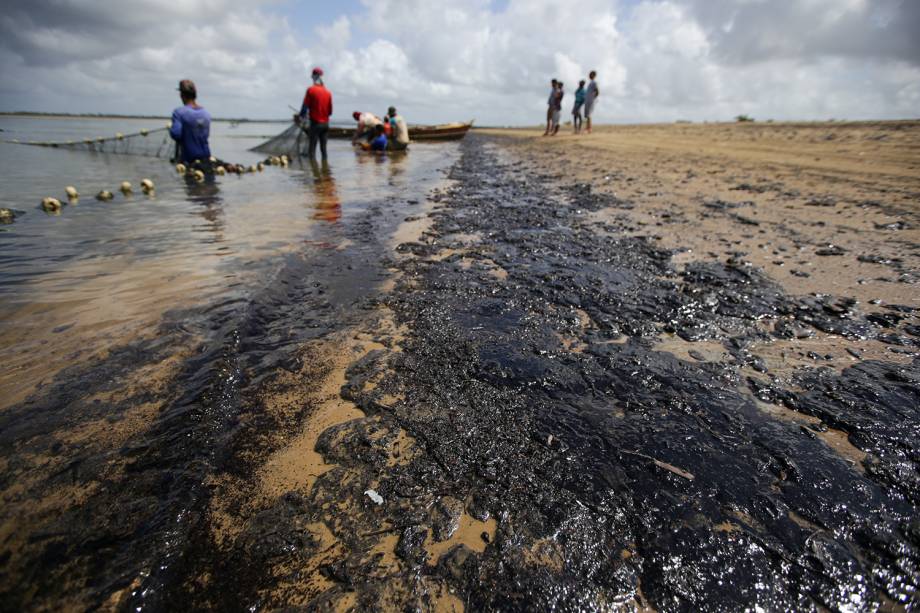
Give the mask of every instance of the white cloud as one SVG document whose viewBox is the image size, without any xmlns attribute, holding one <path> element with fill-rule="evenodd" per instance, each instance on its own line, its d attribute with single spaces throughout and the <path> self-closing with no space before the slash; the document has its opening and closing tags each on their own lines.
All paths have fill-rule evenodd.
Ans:
<svg viewBox="0 0 920 613">
<path fill-rule="evenodd" d="M 596 68 L 602 91 L 596 114 L 601 121 L 728 119 L 741 112 L 762 118 L 893 117 L 916 115 L 920 96 L 920 2 L 899 0 L 630 0 L 512 0 L 500 12 L 487 0 L 441 2 L 418 0 L 367 0 L 360 12 L 296 30 L 278 2 L 129 0 L 114 10 L 104 1 L 11 0 L 0 18 L 0 108 L 9 109 L 166 113 L 176 104 L 175 83 L 181 77 L 197 81 L 202 102 L 217 116 L 285 117 L 288 103 L 298 107 L 312 66 L 321 65 L 336 99 L 336 119 L 346 122 L 355 107 L 378 112 L 393 103 L 411 120 L 435 122 L 476 117 L 480 124 L 536 124 L 542 119 L 548 79 L 555 76 L 566 82 L 569 102 L 577 80 Z"/>
</svg>

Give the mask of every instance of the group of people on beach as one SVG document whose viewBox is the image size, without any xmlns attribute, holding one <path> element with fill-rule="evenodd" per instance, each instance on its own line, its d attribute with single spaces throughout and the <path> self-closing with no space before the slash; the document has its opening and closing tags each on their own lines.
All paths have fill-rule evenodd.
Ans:
<svg viewBox="0 0 920 613">
<path fill-rule="evenodd" d="M 405 121 L 397 112 L 396 107 L 390 106 L 382 120 L 370 112 L 353 111 L 353 117 L 357 124 L 352 143 L 366 150 L 382 153 L 391 150 L 405 150 L 409 143 L 408 127 Z M 332 94 L 325 86 L 323 80 L 323 70 L 317 66 L 311 73 L 312 84 L 307 90 L 299 114 L 294 116 L 294 121 L 303 127 L 309 136 L 308 158 L 315 159 L 317 143 L 319 144 L 322 158 L 327 159 L 327 141 L 330 117 L 333 109 Z"/>
<path fill-rule="evenodd" d="M 579 81 L 579 85 L 575 92 L 575 99 L 572 112 L 574 134 L 581 133 L 583 122 L 585 127 L 585 133 L 591 133 L 593 112 L 599 94 L 599 90 L 596 80 L 597 73 L 593 70 L 588 74 L 590 81 L 587 86 L 585 80 Z M 564 83 L 554 78 L 551 81 L 551 90 L 548 100 L 545 136 L 553 136 L 558 133 L 561 121 L 562 102 L 564 95 Z M 584 112 L 584 123 L 582 117 L 582 108 Z"/>
<path fill-rule="evenodd" d="M 178 89 L 183 105 L 173 110 L 170 134 L 179 147 L 178 160 L 187 163 L 197 160 L 206 160 L 210 158 L 209 139 L 211 116 L 197 101 L 197 90 L 193 81 L 185 79 L 180 81 Z M 315 160 L 318 144 L 323 161 L 327 159 L 327 142 L 330 118 L 333 112 L 332 92 L 325 87 L 323 80 L 324 71 L 317 66 L 311 73 L 312 85 L 307 89 L 299 113 L 295 114 L 293 119 L 309 136 L 308 157 Z M 355 111 L 353 117 L 357 123 L 352 143 L 366 150 L 380 153 L 396 150 L 405 150 L 409 144 L 408 124 L 391 105 L 382 120 L 372 113 Z"/>
</svg>

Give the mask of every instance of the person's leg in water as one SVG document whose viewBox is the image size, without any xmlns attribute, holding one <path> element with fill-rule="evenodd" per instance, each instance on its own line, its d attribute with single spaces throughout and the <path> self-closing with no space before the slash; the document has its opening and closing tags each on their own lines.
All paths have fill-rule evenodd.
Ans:
<svg viewBox="0 0 920 613">
<path fill-rule="evenodd" d="M 309 130 L 309 141 L 308 156 L 311 160 L 315 159 L 316 149 L 318 137 L 318 124 L 311 120 Z"/>
<path fill-rule="evenodd" d="M 328 123 L 320 124 L 319 135 L 319 141 L 322 160 L 325 161 L 328 159 L 327 152 L 327 147 L 328 133 L 329 127 Z"/>
</svg>

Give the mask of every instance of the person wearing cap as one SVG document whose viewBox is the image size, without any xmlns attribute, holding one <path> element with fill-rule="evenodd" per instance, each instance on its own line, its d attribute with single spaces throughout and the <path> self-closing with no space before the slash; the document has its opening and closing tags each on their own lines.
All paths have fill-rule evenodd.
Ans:
<svg viewBox="0 0 920 613">
<path fill-rule="evenodd" d="M 409 144 L 409 136 L 407 124 L 403 118 L 397 114 L 396 107 L 390 106 L 387 113 L 388 118 L 388 122 L 391 127 L 391 131 L 390 148 L 394 150 L 405 150 Z"/>
<path fill-rule="evenodd" d="M 357 123 L 357 127 L 351 143 L 355 144 L 363 138 L 369 143 L 376 135 L 375 129 L 377 125 L 383 125 L 383 122 L 376 116 L 369 112 L 353 111 L 353 117 Z"/>
<path fill-rule="evenodd" d="M 208 160 L 211 155 L 208 143 L 211 119 L 210 114 L 201 106 L 197 102 L 197 94 L 196 87 L 193 81 L 185 79 L 180 81 L 178 89 L 183 105 L 174 109 L 170 130 L 170 135 L 178 144 L 178 159 L 185 163 L 190 163 L 196 160 Z"/>
<path fill-rule="evenodd" d="M 323 80 L 323 72 L 321 68 L 315 67 L 310 75 L 314 84 L 307 89 L 299 115 L 295 116 L 295 121 L 301 125 L 309 114 L 309 126 L 308 130 L 309 140 L 308 157 L 315 160 L 317 142 L 319 142 L 322 159 L 327 160 L 327 141 L 330 117 L 333 111 L 332 94 L 325 86 Z"/>
</svg>

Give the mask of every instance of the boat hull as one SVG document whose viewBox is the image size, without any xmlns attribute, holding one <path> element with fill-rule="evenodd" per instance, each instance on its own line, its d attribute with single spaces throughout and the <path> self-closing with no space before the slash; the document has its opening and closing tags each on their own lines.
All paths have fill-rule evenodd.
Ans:
<svg viewBox="0 0 920 613">
<path fill-rule="evenodd" d="M 429 126 L 409 126 L 409 133 L 410 141 L 444 141 L 459 140 L 463 138 L 472 126 L 472 122 L 461 124 L 452 124 Z M 352 138 L 354 134 L 354 130 L 349 128 L 337 127 L 330 127 L 328 133 L 328 138 Z"/>
</svg>

